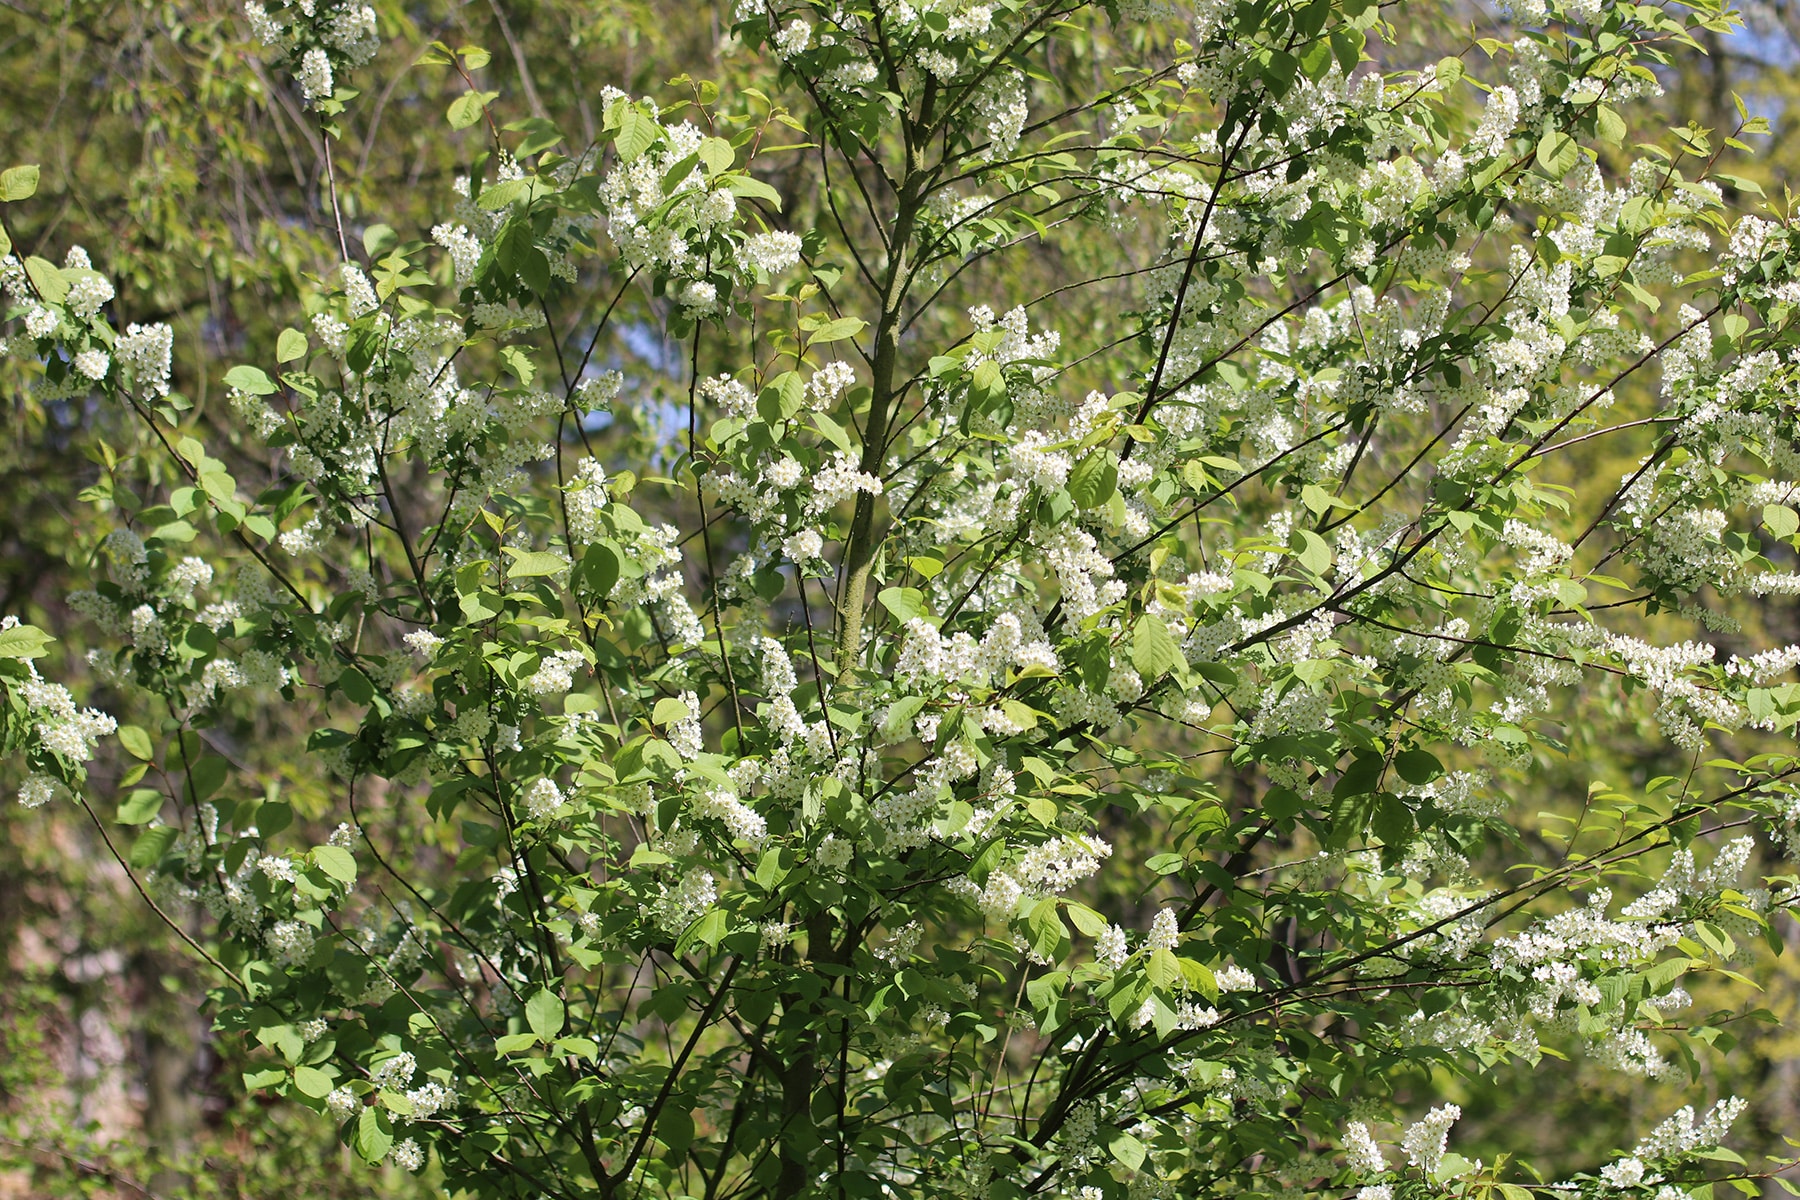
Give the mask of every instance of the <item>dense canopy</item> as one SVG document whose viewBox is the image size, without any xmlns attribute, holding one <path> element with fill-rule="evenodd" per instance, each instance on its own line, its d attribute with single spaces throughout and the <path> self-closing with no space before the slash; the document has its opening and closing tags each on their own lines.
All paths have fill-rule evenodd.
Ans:
<svg viewBox="0 0 1800 1200">
<path fill-rule="evenodd" d="M 693 13 L 553 4 L 379 9 L 353 0 L 266 0 L 235 11 L 95 5 L 19 31 L 97 73 L 84 127 L 68 135 L 60 97 L 0 179 L 5 395 L 20 428 L 14 608 L 0 632 L 4 733 L 32 906 L 71 912 L 69 845 L 132 915 L 111 914 L 106 948 L 167 957 L 161 996 L 231 1059 L 198 1160 L 172 1141 L 135 1184 L 105 1139 L 56 1117 L 53 1054 L 18 1067 L 8 1143 L 138 1189 L 235 1193 L 332 1140 L 367 1165 L 316 1187 L 476 1197 L 1136 1197 L 1713 1196 L 1786 1185 L 1776 1111 L 1750 1120 L 1746 1032 L 1775 1017 L 1797 891 L 1800 535 L 1800 228 L 1789 221 L 1768 119 L 1723 88 L 1737 20 L 1716 3 L 1524 2 L 1507 11 L 1360 0 L 799 0 Z M 1696 79 L 1713 87 L 1716 121 L 1668 124 Z M 0 1045 L 36 1046 L 23 1000 Z"/>
</svg>

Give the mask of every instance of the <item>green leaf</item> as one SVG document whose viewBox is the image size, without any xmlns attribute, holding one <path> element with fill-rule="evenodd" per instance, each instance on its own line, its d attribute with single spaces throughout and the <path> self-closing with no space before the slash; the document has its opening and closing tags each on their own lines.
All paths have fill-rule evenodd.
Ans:
<svg viewBox="0 0 1800 1200">
<path fill-rule="evenodd" d="M 1066 486 L 1070 499 L 1082 510 L 1093 509 L 1107 502 L 1117 489 L 1117 461 L 1113 451 L 1103 446 L 1092 451 L 1080 460 L 1071 472 Z"/>
<path fill-rule="evenodd" d="M 304 357 L 307 352 L 308 344 L 306 336 L 298 330 L 285 327 L 278 336 L 276 357 L 278 362 L 283 363 L 293 362 Z"/>
<path fill-rule="evenodd" d="M 572 582 L 592 596 L 603 598 L 608 595 L 619 578 L 620 564 L 618 557 L 607 545 L 596 543 L 588 547 L 572 574 Z"/>
<path fill-rule="evenodd" d="M 1474 1166 L 1468 1159 L 1454 1152 L 1447 1152 L 1430 1175 L 1433 1180 L 1440 1183 L 1444 1183 L 1468 1173 Z"/>
<path fill-rule="evenodd" d="M 684 1155 L 694 1138 L 695 1126 L 692 1114 L 684 1107 L 671 1104 L 664 1108 L 656 1120 L 655 1135 L 668 1149 L 672 1156 Z"/>
<path fill-rule="evenodd" d="M 1785 505 L 1765 505 L 1762 511 L 1763 524 L 1775 537 L 1783 539 L 1789 538 L 1800 531 L 1800 513 L 1796 513 L 1795 509 Z"/>
<path fill-rule="evenodd" d="M 1002 700 L 1000 706 L 1007 719 L 1021 730 L 1030 730 L 1038 725 L 1038 712 L 1020 701 L 1008 698 Z"/>
<path fill-rule="evenodd" d="M 918 696 L 906 696 L 892 703 L 888 708 L 881 725 L 881 731 L 884 737 L 890 741 L 898 740 L 905 735 L 910 735 L 912 720 L 924 706 L 925 702 L 923 698 Z"/>
<path fill-rule="evenodd" d="M 683 955 L 697 942 L 715 948 L 729 930 L 725 915 L 721 909 L 715 907 L 710 909 L 692 923 L 677 940 L 675 952 L 677 957 Z"/>
<path fill-rule="evenodd" d="M 1371 829 L 1387 848 L 1399 851 L 1411 843 L 1415 829 L 1414 814 L 1401 799 L 1389 793 L 1382 793 L 1377 797 Z"/>
<path fill-rule="evenodd" d="M 1554 130 L 1545 134 L 1538 143 L 1536 150 L 1536 164 L 1547 174 L 1556 179 L 1560 179 L 1576 166 L 1580 159 L 1578 145 L 1570 135 L 1559 130 Z"/>
<path fill-rule="evenodd" d="M 373 1105 L 361 1109 L 352 1138 L 353 1148 L 368 1163 L 377 1164 L 385 1158 L 394 1144 L 388 1117 Z"/>
<path fill-rule="evenodd" d="M 805 398 L 805 384 L 798 372 L 789 370 L 775 376 L 760 392 L 757 399 L 758 414 L 769 424 L 774 425 L 797 413 Z"/>
<path fill-rule="evenodd" d="M 514 560 L 507 570 L 508 578 L 553 576 L 567 570 L 570 564 L 562 556 L 546 551 L 524 551 L 511 547 L 505 547 L 506 551 Z"/>
<path fill-rule="evenodd" d="M 1178 961 L 1182 971 L 1184 984 L 1189 988 L 1201 992 L 1210 1001 L 1217 1000 L 1218 990 L 1215 976 L 1212 970 L 1203 964 L 1188 958 L 1180 958 Z"/>
<path fill-rule="evenodd" d="M 1146 966 L 1146 974 L 1153 986 L 1161 990 L 1169 990 L 1182 976 L 1180 963 L 1176 955 L 1168 948 L 1158 948 L 1152 952 Z"/>
<path fill-rule="evenodd" d="M 495 1045 L 496 1053 L 504 1055 L 511 1054 L 529 1049 L 538 1044 L 539 1038 L 536 1032 L 505 1035 L 496 1039 Z"/>
<path fill-rule="evenodd" d="M 1580 584 L 1568 579 L 1560 579 L 1555 581 L 1555 588 L 1558 599 L 1566 605 L 1577 606 L 1584 604 L 1587 599 L 1586 589 Z"/>
<path fill-rule="evenodd" d="M 15 658 L 28 659 L 40 657 L 45 653 L 45 647 L 56 639 L 34 626 L 22 624 L 0 631 L 0 659 Z"/>
<path fill-rule="evenodd" d="M 915 618 L 928 616 L 923 593 L 918 589 L 899 587 L 887 587 L 878 592 L 878 600 L 898 621 L 905 623 Z"/>
<path fill-rule="evenodd" d="M 517 159 L 527 159 L 548 149 L 563 140 L 563 134 L 551 121 L 541 118 L 528 118 L 520 121 L 509 123 L 505 128 L 512 132 L 522 132 L 526 135 L 515 149 L 514 154 Z"/>
<path fill-rule="evenodd" d="M 817 412 L 812 415 L 812 419 L 819 432 L 829 441 L 847 453 L 853 452 L 853 442 L 848 432 L 832 418 L 823 412 Z"/>
<path fill-rule="evenodd" d="M 1377 753 L 1358 753 L 1344 769 L 1333 787 L 1333 795 L 1339 797 L 1363 795 L 1373 792 L 1381 778 L 1384 767 L 1383 759 Z"/>
<path fill-rule="evenodd" d="M 620 159 L 625 162 L 633 161 L 653 146 L 663 136 L 659 122 L 629 104 L 622 110 L 615 145 Z"/>
<path fill-rule="evenodd" d="M 468 92 L 456 99 L 449 107 L 447 115 L 451 128 L 459 130 L 473 126 L 482 119 L 487 104 L 498 96 L 498 92 Z"/>
<path fill-rule="evenodd" d="M 345 884 L 353 884 L 357 876 L 357 866 L 353 855 L 346 848 L 327 845 L 313 848 L 311 856 L 315 864 L 329 876 Z"/>
<path fill-rule="evenodd" d="M 754 872 L 754 878 L 758 885 L 766 891 L 773 891 L 790 871 L 782 862 L 782 850 L 770 849 L 763 853 Z"/>
<path fill-rule="evenodd" d="M 546 1042 L 552 1041 L 562 1030 L 565 1018 L 565 1004 L 557 994 L 547 988 L 538 990 L 528 1001 L 526 1007 L 527 1022 L 533 1033 Z"/>
<path fill-rule="evenodd" d="M 178 832 L 173 826 L 160 826 L 147 830 L 136 839 L 128 855 L 128 862 L 135 869 L 148 870 L 156 865 L 173 842 Z"/>
<path fill-rule="evenodd" d="M 362 231 L 361 240 L 366 253 L 372 262 L 378 261 L 397 246 L 399 240 L 396 231 L 389 225 L 377 222 L 369 225 Z"/>
<path fill-rule="evenodd" d="M 1084 905 L 1074 902 L 1066 902 L 1065 911 L 1069 919 L 1079 932 L 1088 937 L 1099 937 L 1110 925 L 1106 918 L 1096 911 Z"/>
<path fill-rule="evenodd" d="M 990 406 L 1006 395 L 1006 382 L 1000 365 L 991 360 L 986 360 L 978 364 L 971 376 L 969 391 L 971 401 L 980 408 Z"/>
<path fill-rule="evenodd" d="M 1026 989 L 1027 996 L 1034 1010 L 1041 1012 L 1051 1007 L 1065 992 L 1069 979 L 1068 973 L 1063 971 L 1053 971 L 1028 982 Z"/>
<path fill-rule="evenodd" d="M 225 777 L 230 774 L 230 764 L 217 754 L 208 754 L 187 769 L 187 790 L 193 793 L 193 801 L 204 801 L 225 786 Z"/>
<path fill-rule="evenodd" d="M 528 178 L 502 180 L 483 189 L 478 200 L 478 206 L 487 211 L 498 211 L 508 207 L 522 196 L 532 193 L 532 180 Z"/>
<path fill-rule="evenodd" d="M 1318 485 L 1309 483 L 1303 486 L 1301 493 L 1302 501 L 1306 508 L 1316 516 L 1321 516 L 1328 510 L 1334 508 L 1350 511 L 1354 511 L 1355 506 L 1333 495 Z"/>
<path fill-rule="evenodd" d="M 255 818 L 258 829 L 265 838 L 270 837 L 286 829 L 292 823 L 292 806 L 282 801 L 268 801 L 255 808 Z"/>
<path fill-rule="evenodd" d="M 240 365 L 232 368 L 226 373 L 224 381 L 228 386 L 250 394 L 259 395 L 273 395 L 278 389 L 276 385 L 261 368 L 249 365 Z"/>
<path fill-rule="evenodd" d="M 25 260 L 26 273 L 33 286 L 43 299 L 50 303 L 61 303 L 68 295 L 70 283 L 60 270 L 47 260 L 32 255 Z"/>
<path fill-rule="evenodd" d="M 1331 567 L 1333 556 L 1330 544 L 1318 534 L 1308 530 L 1295 531 L 1293 548 L 1296 559 L 1302 567 L 1312 574 L 1322 576 Z"/>
<path fill-rule="evenodd" d="M 1431 752 L 1420 749 L 1411 749 L 1398 754 L 1394 761 L 1395 768 L 1400 777 L 1408 783 L 1419 785 L 1427 784 L 1444 772 L 1441 762 Z"/>
<path fill-rule="evenodd" d="M 120 806 L 117 819 L 122 825 L 145 825 L 157 815 L 165 799 L 162 792 L 153 788 L 139 788 L 133 790 Z"/>
<path fill-rule="evenodd" d="M 1141 615 L 1133 628 L 1131 652 L 1132 665 L 1148 681 L 1170 672 L 1185 672 L 1187 663 L 1180 646 L 1161 619 L 1153 614 Z"/>
<path fill-rule="evenodd" d="M 1333 50 L 1328 40 L 1322 39 L 1311 44 L 1301 51 L 1299 58 L 1302 72 L 1311 80 L 1315 82 L 1322 78 L 1330 69 L 1333 59 Z"/>
<path fill-rule="evenodd" d="M 363 672 L 355 668 L 346 669 L 337 679 L 337 686 L 351 703 L 361 706 L 367 706 L 374 700 L 374 685 Z"/>
<path fill-rule="evenodd" d="M 652 715 L 652 723 L 661 726 L 665 726 L 691 715 L 691 711 L 685 701 L 678 697 L 663 697 L 656 702 Z"/>
<path fill-rule="evenodd" d="M 1314 688 L 1332 676 L 1334 667 L 1330 660 L 1304 660 L 1293 664 L 1292 671 L 1294 676 Z"/>
<path fill-rule="evenodd" d="M 1596 108 L 1596 122 L 1598 136 L 1607 143 L 1616 146 L 1620 146 L 1627 132 L 1627 124 L 1617 111 L 1610 106 L 1602 104 Z"/>
<path fill-rule="evenodd" d="M 217 470 L 206 470 L 198 473 L 197 480 L 203 491 L 215 501 L 225 504 L 235 501 L 236 482 L 229 473 Z"/>
<path fill-rule="evenodd" d="M 730 169 L 735 161 L 735 152 L 729 140 L 717 137 L 707 137 L 702 142 L 698 150 L 699 161 L 705 166 L 709 175 L 718 175 Z"/>
<path fill-rule="evenodd" d="M 325 1071 L 315 1067 L 303 1065 L 294 1069 L 294 1083 L 302 1094 L 317 1099 L 325 1098 L 334 1088 L 334 1078 Z"/>
<path fill-rule="evenodd" d="M 759 179 L 743 174 L 733 174 L 726 179 L 726 189 L 738 197 L 763 201 L 779 212 L 782 208 L 782 200 L 780 194 L 773 187 Z"/>
<path fill-rule="evenodd" d="M 1329 39 L 1336 57 L 1346 76 L 1352 74 L 1360 61 L 1364 43 L 1364 34 L 1348 29 L 1339 29 L 1332 32 Z"/>
<path fill-rule="evenodd" d="M 1146 1156 L 1146 1148 L 1140 1140 L 1123 1130 L 1115 1130 L 1110 1133 L 1107 1147 L 1110 1154 L 1129 1170 L 1136 1171 L 1142 1166 Z"/>
<path fill-rule="evenodd" d="M 40 177 L 39 167 L 35 164 L 11 167 L 0 173 L 0 202 L 15 202 L 29 198 L 36 193 Z"/>
<path fill-rule="evenodd" d="M 481 590 L 473 593 L 466 593 L 459 596 L 459 605 L 466 624 L 478 624 L 499 615 L 503 608 L 503 602 L 497 594 L 486 590 Z"/>
<path fill-rule="evenodd" d="M 1045 897 L 1034 905 L 1027 916 L 1026 921 L 1031 937 L 1031 948 L 1041 959 L 1054 960 L 1066 937 L 1066 930 L 1062 923 L 1058 908 L 1058 900 L 1054 897 Z"/>
<path fill-rule="evenodd" d="M 828 322 L 809 336 L 809 345 L 817 345 L 852 338 L 866 328 L 867 322 L 857 317 L 841 317 Z"/>
</svg>

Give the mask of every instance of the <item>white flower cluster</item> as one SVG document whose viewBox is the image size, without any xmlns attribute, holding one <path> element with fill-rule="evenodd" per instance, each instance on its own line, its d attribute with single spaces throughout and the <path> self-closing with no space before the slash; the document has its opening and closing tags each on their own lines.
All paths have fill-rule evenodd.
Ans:
<svg viewBox="0 0 1800 1200">
<path fill-rule="evenodd" d="M 742 220 L 737 195 L 727 182 L 710 176 L 697 157 L 706 135 L 691 123 L 664 124 L 656 120 L 657 142 L 631 159 L 617 161 L 600 181 L 599 194 L 607 230 L 628 265 L 656 272 L 674 281 L 670 291 L 691 317 L 723 311 L 726 298 L 718 290 L 722 277 L 744 284 L 785 271 L 800 261 L 801 238 L 783 230 L 731 236 Z M 636 121 L 656 121 L 616 88 L 602 89 L 602 107 L 612 113 L 631 112 Z M 671 173 L 682 163 L 689 164 L 686 173 L 677 178 Z"/>
<path fill-rule="evenodd" d="M 1721 1145 L 1729 1129 L 1748 1107 L 1747 1101 L 1737 1097 L 1719 1100 L 1699 1122 L 1691 1106 L 1684 1106 L 1654 1129 L 1647 1137 L 1640 1141 L 1634 1152 L 1639 1158 L 1658 1159 Z"/>
<path fill-rule="evenodd" d="M 525 791 L 524 798 L 525 808 L 533 820 L 546 820 L 553 816 L 564 803 L 564 795 L 554 780 L 546 777 L 537 780 Z"/>
<path fill-rule="evenodd" d="M 30 772 L 18 788 L 17 800 L 20 805 L 28 809 L 41 807 L 62 795 L 66 790 L 61 781 L 52 776 L 37 772 Z"/>
<path fill-rule="evenodd" d="M 1112 854 L 1112 846 L 1096 836 L 1065 835 L 1027 848 L 1005 868 L 993 871 L 975 898 L 978 905 L 990 918 L 1003 921 L 1013 918 L 1022 903 L 1065 892 L 1097 871 L 1104 860 Z"/>
<path fill-rule="evenodd" d="M 77 708 L 68 690 L 60 684 L 43 681 L 33 665 L 28 663 L 29 676 L 18 688 L 42 747 L 71 765 L 82 765 L 94 758 L 98 739 L 114 733 L 118 724 L 113 717 L 95 708 Z M 42 797 L 37 804 L 50 797 L 39 789 L 32 794 Z"/>
<path fill-rule="evenodd" d="M 1389 1168 L 1383 1153 L 1374 1140 L 1367 1124 L 1361 1121 L 1351 1121 L 1346 1124 L 1342 1141 L 1347 1160 L 1353 1170 L 1364 1175 L 1380 1175 Z"/>
<path fill-rule="evenodd" d="M 310 926 L 299 919 L 287 919 L 276 922 L 265 933 L 264 938 L 268 951 L 279 964 L 288 967 L 302 966 L 310 957 L 316 942 L 316 931 Z"/>
<path fill-rule="evenodd" d="M 1745 722 L 1746 715 L 1731 697 L 1703 683 L 1694 670 L 1713 662 L 1716 651 L 1710 643 L 1690 642 L 1660 648 L 1630 636 L 1608 633 L 1600 645 L 1662 701 L 1655 714 L 1664 731 L 1678 745 L 1691 750 L 1702 744 L 1701 723 L 1710 721 L 1734 730 Z"/>
<path fill-rule="evenodd" d="M 1235 964 L 1228 964 L 1214 970 L 1214 977 L 1217 988 L 1222 993 L 1242 991 L 1254 991 L 1258 986 L 1256 978 L 1249 970 Z"/>
<path fill-rule="evenodd" d="M 102 308 L 116 296 L 113 284 L 93 268 L 90 257 L 81 246 L 71 246 L 58 273 L 61 291 L 40 293 L 16 255 L 0 255 L 0 289 L 22 309 L 25 338 L 0 339 L 0 354 L 11 353 L 42 360 L 42 352 L 36 343 L 44 339 L 56 339 L 69 368 L 58 385 L 41 376 L 32 386 L 46 401 L 79 397 L 110 378 L 118 383 L 121 369 L 130 372 L 142 398 L 167 395 L 172 335 L 167 325 L 133 326 L 116 338 L 106 329 Z"/>
<path fill-rule="evenodd" d="M 766 834 L 767 826 L 763 817 L 745 804 L 731 790 L 724 788 L 712 788 L 701 791 L 692 801 L 691 808 L 696 816 L 720 822 L 734 838 L 747 842 L 753 847 L 759 845 Z"/>
<path fill-rule="evenodd" d="M 574 686 L 575 673 L 586 666 L 586 659 L 579 651 L 571 650 L 553 651 L 541 660 L 536 670 L 520 682 L 526 691 L 535 696 L 560 696 L 568 694 Z"/>
<path fill-rule="evenodd" d="M 969 632 L 960 630 L 946 639 L 930 620 L 920 617 L 910 619 L 894 670 L 895 678 L 910 690 L 925 691 L 942 685 L 987 690 L 1011 668 L 1057 674 L 1061 665 L 1055 651 L 1031 610 L 1021 607 L 998 614 L 979 642 Z"/>
<path fill-rule="evenodd" d="M 1096 939 L 1095 952 L 1098 960 L 1115 970 L 1123 966 L 1130 956 L 1129 936 L 1125 930 L 1117 925 L 1109 923 Z"/>
<path fill-rule="evenodd" d="M 1087 531 L 1071 525 L 1063 525 L 1042 547 L 1046 561 L 1057 577 L 1068 624 L 1075 626 L 1123 599 L 1126 592 L 1126 584 L 1113 578 L 1114 568 L 1110 558 L 1099 550 L 1097 540 Z"/>
<path fill-rule="evenodd" d="M 1655 888 L 1622 909 L 1622 916 L 1640 919 L 1663 918 L 1686 901 L 1714 899 L 1724 889 L 1733 888 L 1746 867 L 1755 846 L 1755 839 L 1749 835 L 1732 840 L 1720 849 L 1713 862 L 1704 870 L 1697 869 L 1691 845 L 1677 850 L 1662 878 Z"/>
<path fill-rule="evenodd" d="M 1154 917 L 1144 943 L 1146 951 L 1168 950 L 1173 951 L 1176 947 L 1180 934 L 1177 915 L 1173 909 L 1167 907 L 1158 910 Z"/>
<path fill-rule="evenodd" d="M 264 47 L 275 52 L 278 60 L 292 64 L 303 98 L 313 107 L 332 97 L 335 87 L 334 70 L 363 66 L 372 60 L 380 46 L 374 7 L 356 0 L 272 0 L 245 0 L 244 13 L 254 35 Z"/>
<path fill-rule="evenodd" d="M 418 1067 L 416 1057 L 409 1052 L 402 1051 L 375 1064 L 370 1071 L 370 1080 L 378 1089 L 397 1091 L 403 1089 L 409 1084 Z"/>
<path fill-rule="evenodd" d="M 78 245 L 70 247 L 65 256 L 62 274 L 69 287 L 63 302 L 73 315 L 83 321 L 93 321 L 103 306 L 114 298 L 116 292 L 111 282 L 93 269 L 90 259 L 84 248 Z"/>
<path fill-rule="evenodd" d="M 716 880 L 711 873 L 700 867 L 688 869 L 673 887 L 665 883 L 660 886 L 660 895 L 651 907 L 650 916 L 666 932 L 677 933 L 686 928 L 698 916 L 712 906 L 717 898 Z"/>
<path fill-rule="evenodd" d="M 1446 1151 L 1449 1131 L 1462 1114 L 1460 1105 L 1447 1104 L 1429 1111 L 1426 1116 L 1405 1130 L 1400 1145 L 1410 1164 L 1429 1175 L 1435 1172 Z"/>
<path fill-rule="evenodd" d="M 1613 921 L 1605 915 L 1612 896 L 1608 889 L 1600 888 L 1591 893 L 1587 904 L 1537 921 L 1524 932 L 1495 941 L 1493 958 L 1496 968 L 1511 963 L 1532 967 L 1579 956 L 1605 965 L 1624 965 L 1648 960 L 1677 942 L 1679 929 L 1635 921 Z"/>
<path fill-rule="evenodd" d="M 1696 1123 L 1693 1109 L 1686 1105 L 1640 1142 L 1633 1152 L 1602 1167 L 1598 1176 L 1606 1186 L 1615 1191 L 1627 1191 L 1660 1183 L 1665 1178 L 1651 1169 L 1650 1163 L 1694 1151 L 1720 1146 L 1729 1128 L 1746 1107 L 1746 1103 L 1737 1097 L 1716 1102 L 1704 1119 Z M 1665 1187 L 1656 1194 L 1659 1200 L 1667 1193 L 1685 1197 L 1681 1189 Z"/>
</svg>

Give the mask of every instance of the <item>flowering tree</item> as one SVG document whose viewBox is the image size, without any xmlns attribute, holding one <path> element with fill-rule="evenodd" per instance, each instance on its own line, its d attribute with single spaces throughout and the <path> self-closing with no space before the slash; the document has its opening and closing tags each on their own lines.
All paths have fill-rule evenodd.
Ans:
<svg viewBox="0 0 1800 1200">
<path fill-rule="evenodd" d="M 86 807 L 155 906 L 218 971 L 214 1020 L 269 1049 L 251 1083 L 327 1114 L 357 1151 L 479 1196 L 1080 1196 L 1528 1194 L 1548 1184 L 1526 1164 L 1478 1163 L 1447 1149 L 1458 1106 L 1411 1099 L 1509 1061 L 1576 1052 L 1640 1077 L 1695 1071 L 1742 1013 L 1687 1011 L 1795 896 L 1793 877 L 1751 873 L 1756 834 L 1792 853 L 1798 646 L 1756 649 L 1738 623 L 1756 597 L 1798 592 L 1793 334 L 1800 244 L 1784 220 L 1731 212 L 1755 187 L 1719 171 L 1759 123 L 1633 142 L 1630 116 L 1679 47 L 1729 26 L 1717 6 L 1520 5 L 1512 36 L 1424 66 L 1404 62 L 1390 13 L 1361 2 L 744 4 L 730 38 L 765 86 L 693 83 L 669 107 L 604 88 L 593 141 L 504 112 L 473 47 L 432 55 L 470 85 L 447 119 L 485 139 L 430 235 L 333 214 L 341 261 L 262 360 L 226 371 L 237 437 L 204 445 L 163 325 L 112 325 L 113 288 L 84 255 L 6 257 L 10 362 L 46 397 L 121 405 L 153 439 L 85 493 L 117 519 L 77 605 L 112 647 L 89 659 L 142 723 L 121 724 L 38 674 L 50 637 L 13 621 L 0 634 L 8 750 L 29 766 L 18 800 Z M 249 4 L 254 31 L 330 144 L 360 75 L 381 71 L 375 15 L 357 3 Z M 1760 1174 L 1719 1146 L 1740 1104 L 1685 1109 L 1558 1194 L 1676 1196 Z M 1554 761 L 1592 725 L 1652 719 L 1667 740 L 1669 772 L 1619 788 L 1595 781 L 1568 825 L 1533 818 Z M 309 763 L 263 763 L 245 733 L 274 705 L 309 723 Z M 115 805 L 87 792 L 85 766 L 109 738 L 132 760 Z M 619 346 L 662 342 L 662 381 L 627 379 Z M 1593 478 L 1597 444 L 1634 456 L 1623 480 Z M 0 176 L 0 200 L 30 203 L 35 169 Z M 315 794 L 289 802 L 269 780 L 311 771 Z M 1724 659 L 1694 626 L 1746 641 Z"/>
</svg>

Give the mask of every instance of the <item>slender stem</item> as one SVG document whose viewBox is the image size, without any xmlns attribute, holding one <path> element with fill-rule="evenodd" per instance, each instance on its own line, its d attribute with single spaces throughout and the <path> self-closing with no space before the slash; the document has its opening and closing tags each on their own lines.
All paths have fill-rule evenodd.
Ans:
<svg viewBox="0 0 1800 1200">
<path fill-rule="evenodd" d="M 77 792 L 77 799 L 92 821 L 111 856 L 124 872 L 142 899 L 163 922 L 208 963 L 248 995 L 249 989 L 241 978 L 221 962 L 174 921 L 150 895 L 122 855 L 118 852 L 103 823 L 85 796 Z"/>
</svg>

